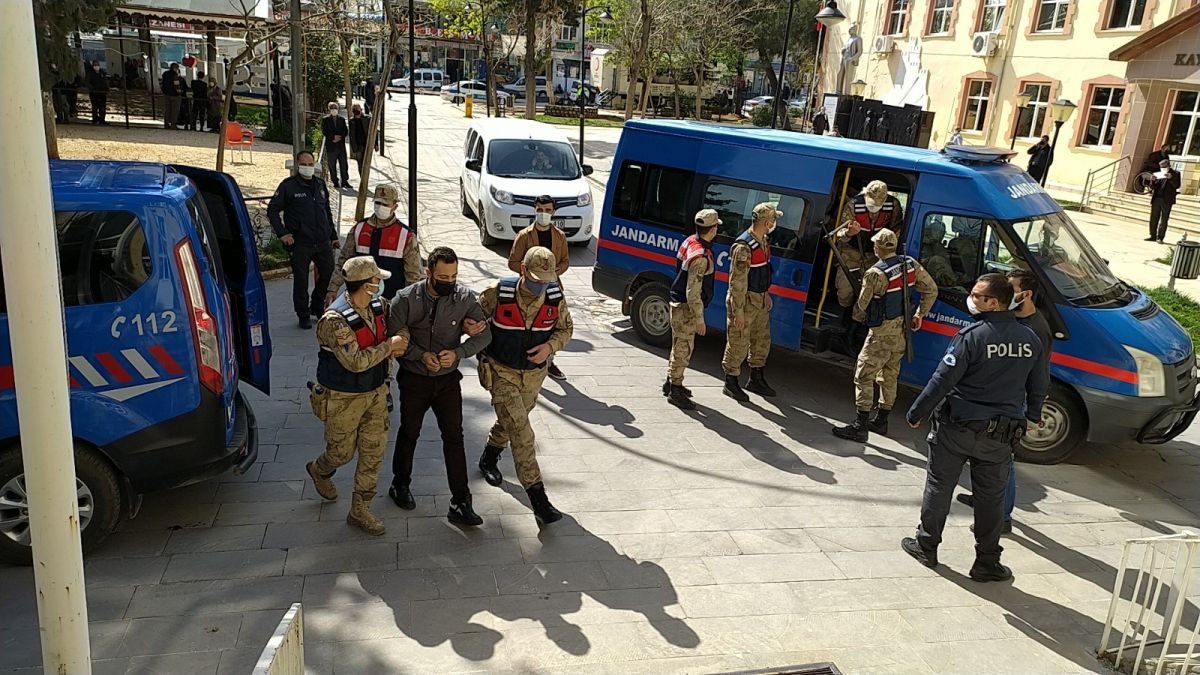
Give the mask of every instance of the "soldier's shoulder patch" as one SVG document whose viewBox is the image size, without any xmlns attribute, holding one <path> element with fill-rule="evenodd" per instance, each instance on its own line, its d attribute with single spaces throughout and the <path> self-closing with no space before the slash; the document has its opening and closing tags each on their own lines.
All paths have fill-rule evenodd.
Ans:
<svg viewBox="0 0 1200 675">
<path fill-rule="evenodd" d="M 956 366 L 957 361 L 955 355 L 952 353 L 948 353 L 943 357 L 942 361 L 946 366 L 952 367 Z"/>
</svg>

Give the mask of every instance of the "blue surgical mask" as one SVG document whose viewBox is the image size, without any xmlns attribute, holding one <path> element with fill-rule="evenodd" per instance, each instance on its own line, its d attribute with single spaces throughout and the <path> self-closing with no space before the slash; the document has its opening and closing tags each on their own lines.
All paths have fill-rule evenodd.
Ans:
<svg viewBox="0 0 1200 675">
<path fill-rule="evenodd" d="M 543 282 L 537 281 L 529 277 L 524 277 L 524 284 L 527 290 L 534 295 L 540 295 L 545 292 L 550 282 Z"/>
<path fill-rule="evenodd" d="M 372 299 L 380 299 L 383 295 L 385 285 L 386 281 L 381 281 L 378 285 L 376 290 L 371 295 Z"/>
</svg>

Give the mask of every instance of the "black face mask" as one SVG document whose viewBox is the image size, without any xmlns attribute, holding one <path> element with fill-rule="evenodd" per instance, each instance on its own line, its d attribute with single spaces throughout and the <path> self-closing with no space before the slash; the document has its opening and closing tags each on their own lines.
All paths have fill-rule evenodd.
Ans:
<svg viewBox="0 0 1200 675">
<path fill-rule="evenodd" d="M 433 280 L 433 291 L 440 297 L 448 296 L 454 293 L 456 286 L 456 282 L 452 282 Z"/>
</svg>

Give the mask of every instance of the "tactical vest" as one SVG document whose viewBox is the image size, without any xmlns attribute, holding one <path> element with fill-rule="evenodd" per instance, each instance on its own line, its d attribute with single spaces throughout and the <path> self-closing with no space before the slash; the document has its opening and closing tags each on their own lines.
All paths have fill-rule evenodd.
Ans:
<svg viewBox="0 0 1200 675">
<path fill-rule="evenodd" d="M 764 293 L 769 290 L 771 283 L 772 269 L 770 261 L 771 255 L 769 247 L 761 245 L 748 229 L 735 239 L 735 244 L 740 243 L 749 247 L 751 252 L 747 286 L 748 291 L 758 293 Z"/>
<path fill-rule="evenodd" d="M 714 292 L 715 266 L 715 259 L 712 252 L 711 244 L 705 242 L 697 235 L 692 235 L 684 241 L 677 254 L 677 274 L 671 286 L 670 295 L 671 302 L 687 303 L 688 269 L 693 262 L 703 257 L 707 261 L 708 265 L 701 283 L 701 297 L 703 305 L 707 308 L 712 299 Z"/>
<path fill-rule="evenodd" d="M 346 369 L 338 360 L 330 348 L 322 345 L 318 354 L 317 380 L 319 384 L 333 391 L 349 393 L 363 393 L 372 391 L 385 383 L 388 372 L 387 360 L 365 371 L 358 373 Z M 345 319 L 355 335 L 359 349 L 367 349 L 383 343 L 386 339 L 386 312 L 383 302 L 379 300 L 372 300 L 369 306 L 372 317 L 370 324 L 363 320 L 356 310 L 350 307 L 339 310 L 339 314 Z"/>
<path fill-rule="evenodd" d="M 505 366 L 518 370 L 534 370 L 546 367 L 546 363 L 537 364 L 528 360 L 527 351 L 548 342 L 559 317 L 559 308 L 563 295 L 557 283 L 551 282 L 545 292 L 544 302 L 528 328 L 518 302 L 518 277 L 506 277 L 499 282 L 497 304 L 489 322 L 492 329 L 492 340 L 485 351 L 488 357 Z"/>
<path fill-rule="evenodd" d="M 380 268 L 391 273 L 394 281 L 384 284 L 384 296 L 390 300 L 398 290 L 408 285 L 408 281 L 405 277 L 404 256 L 413 234 L 407 225 L 399 221 L 385 227 L 377 227 L 371 224 L 370 218 L 355 224 L 353 239 L 357 255 L 370 255 Z"/>
<path fill-rule="evenodd" d="M 904 312 L 903 294 L 906 284 L 910 292 L 916 282 L 916 262 L 909 256 L 893 256 L 879 261 L 871 267 L 883 271 L 887 278 L 887 288 L 883 295 L 872 298 L 866 312 L 867 317 L 865 322 L 868 327 L 877 327 L 885 321 L 902 316 Z M 907 283 L 902 276 L 902 268 L 907 270 Z"/>
<path fill-rule="evenodd" d="M 898 230 L 898 223 L 893 222 L 896 214 L 895 209 L 897 205 L 897 201 L 889 195 L 885 200 L 879 212 L 872 215 L 867 207 L 865 195 L 859 194 L 854 197 L 852 203 L 854 219 L 865 233 L 872 234 L 883 229 L 889 229 Z"/>
</svg>

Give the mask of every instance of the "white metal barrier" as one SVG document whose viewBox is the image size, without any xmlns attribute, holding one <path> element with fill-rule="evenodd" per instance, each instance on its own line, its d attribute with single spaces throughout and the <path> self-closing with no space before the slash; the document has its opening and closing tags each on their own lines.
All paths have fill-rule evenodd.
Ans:
<svg viewBox="0 0 1200 675">
<path fill-rule="evenodd" d="M 1165 672 L 1186 674 L 1200 668 L 1200 655 L 1196 650 L 1197 635 L 1200 631 L 1200 612 L 1193 611 L 1196 615 L 1189 634 L 1181 636 L 1180 629 L 1193 581 L 1200 539 L 1194 532 L 1126 540 L 1120 568 L 1117 573 L 1107 619 L 1097 655 L 1120 672 L 1161 674 Z M 1131 658 L 1128 652 L 1137 650 Z"/>
<path fill-rule="evenodd" d="M 301 603 L 294 603 L 285 614 L 260 656 L 252 675 L 304 675 L 304 645 L 303 622 Z"/>
</svg>

